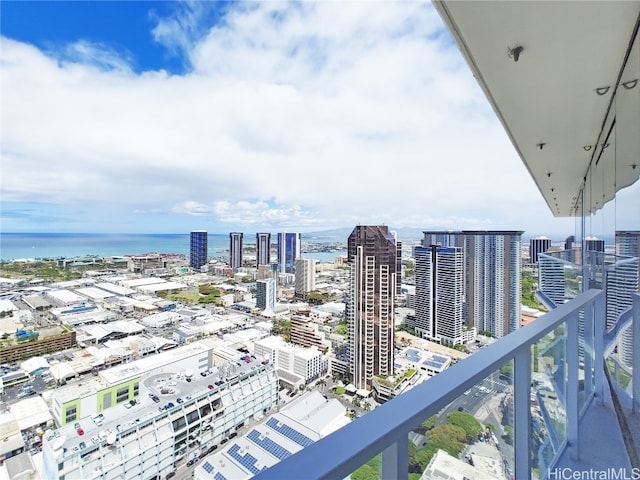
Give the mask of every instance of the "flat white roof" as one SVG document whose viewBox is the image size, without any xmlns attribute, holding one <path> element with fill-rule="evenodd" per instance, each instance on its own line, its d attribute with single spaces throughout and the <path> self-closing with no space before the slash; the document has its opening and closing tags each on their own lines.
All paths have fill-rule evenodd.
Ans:
<svg viewBox="0 0 640 480">
<path fill-rule="evenodd" d="M 86 300 L 86 298 L 68 290 L 51 290 L 46 293 L 47 297 L 48 296 L 65 303 L 76 302 L 81 302 Z"/>
<path fill-rule="evenodd" d="M 53 418 L 46 403 L 42 397 L 38 395 L 16 402 L 10 406 L 10 410 L 18 423 L 20 430 L 24 430 L 43 423 L 53 422 Z"/>
<path fill-rule="evenodd" d="M 141 285 L 137 288 L 141 291 L 149 293 L 149 292 L 154 293 L 159 291 L 174 290 L 187 288 L 186 284 L 175 282 L 165 282 L 161 283 L 157 283 L 145 285 Z"/>
<path fill-rule="evenodd" d="M 146 285 L 151 285 L 156 284 L 167 283 L 166 281 L 160 278 L 150 277 L 146 277 L 144 278 L 132 279 L 122 280 L 118 283 L 126 287 L 134 288 Z"/>
<path fill-rule="evenodd" d="M 123 365 L 119 365 L 100 372 L 100 374 L 109 384 L 113 385 L 137 377 L 157 368 L 206 352 L 211 349 L 197 341 L 193 343 L 182 347 L 177 348 L 152 356 L 143 358 Z"/>
<path fill-rule="evenodd" d="M 76 292 L 93 300 L 99 300 L 111 297 L 115 295 L 114 293 L 106 291 L 102 289 L 94 287 L 88 287 L 76 289 Z"/>
<path fill-rule="evenodd" d="M 290 454 L 294 454 L 304 448 L 302 443 L 308 442 L 313 443 L 349 422 L 345 409 L 337 399 L 326 400 L 320 393 L 315 391 L 307 393 L 261 423 L 250 428 L 245 435 L 232 441 L 222 450 L 203 459 L 196 468 L 194 477 L 214 479 L 217 474 L 222 474 L 226 479 L 245 480 L 254 476 L 249 466 L 259 470 L 265 467 L 269 467 L 279 462 L 275 454 L 269 451 L 269 445 L 275 444 L 285 450 Z M 301 444 L 295 438 L 301 439 Z M 241 460 L 247 465 L 242 465 Z"/>
<path fill-rule="evenodd" d="M 0 300 L 0 312 L 11 311 L 15 311 L 19 309 L 9 300 Z"/>
<path fill-rule="evenodd" d="M 125 296 L 134 294 L 135 290 L 119 285 L 112 283 L 106 282 L 102 282 L 104 283 L 99 283 L 95 285 L 97 287 L 108 292 L 111 292 L 115 294 Z"/>
</svg>

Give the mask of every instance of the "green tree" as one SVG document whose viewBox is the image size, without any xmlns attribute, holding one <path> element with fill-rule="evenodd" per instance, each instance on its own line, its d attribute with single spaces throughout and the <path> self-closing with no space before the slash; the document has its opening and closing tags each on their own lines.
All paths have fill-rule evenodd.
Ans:
<svg viewBox="0 0 640 480">
<path fill-rule="evenodd" d="M 463 428 L 454 425 L 447 424 L 437 426 L 430 430 L 427 435 L 428 445 L 433 447 L 442 449 L 451 455 L 457 457 L 464 447 L 464 445 L 466 438 L 466 433 Z"/>
<path fill-rule="evenodd" d="M 509 425 L 505 425 L 504 428 L 505 433 L 502 437 L 507 444 L 509 445 L 513 445 L 513 438 L 514 432 L 513 428 Z"/>
<path fill-rule="evenodd" d="M 291 324 L 290 320 L 280 319 L 274 319 L 273 321 L 272 334 L 281 336 L 287 341 L 289 341 L 290 337 L 291 328 Z"/>
<path fill-rule="evenodd" d="M 439 418 L 438 415 L 433 415 L 430 417 L 421 424 L 424 427 L 425 431 L 429 430 L 435 427 Z"/>
<path fill-rule="evenodd" d="M 348 332 L 348 328 L 346 320 L 339 322 L 335 329 L 335 333 L 344 337 L 346 337 Z"/>
<path fill-rule="evenodd" d="M 354 472 L 349 476 L 353 480 L 381 480 L 381 455 L 377 455 L 360 467 Z"/>
<path fill-rule="evenodd" d="M 370 465 L 366 464 L 360 467 L 350 475 L 351 480 L 380 480 L 380 474 L 373 469 Z"/>
<path fill-rule="evenodd" d="M 464 412 L 453 412 L 448 414 L 445 422 L 448 425 L 453 425 L 461 428 L 465 433 L 467 443 L 474 441 L 483 431 L 482 425 L 476 420 L 474 416 Z"/>
<path fill-rule="evenodd" d="M 318 291 L 310 291 L 307 298 L 310 304 L 318 305 L 326 303 L 331 300 L 330 299 L 329 295 L 326 293 L 322 293 Z"/>
</svg>

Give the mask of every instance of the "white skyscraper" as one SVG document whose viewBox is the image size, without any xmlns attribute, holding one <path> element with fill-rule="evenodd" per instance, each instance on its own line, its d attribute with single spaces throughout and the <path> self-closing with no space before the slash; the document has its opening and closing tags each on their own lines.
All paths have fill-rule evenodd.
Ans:
<svg viewBox="0 0 640 480">
<path fill-rule="evenodd" d="M 268 279 L 257 280 L 256 285 L 256 307 L 263 310 L 268 309 L 273 309 L 275 305 L 276 293 L 276 284 L 274 278 L 266 278 Z"/>
<path fill-rule="evenodd" d="M 464 257 L 461 247 L 443 247 L 434 245 L 429 247 L 419 246 L 415 248 L 416 274 L 416 331 L 422 337 L 438 342 L 455 345 L 464 343 L 462 332 L 464 321 L 463 312 L 465 290 L 464 285 Z"/>
<path fill-rule="evenodd" d="M 295 294 L 299 296 L 304 296 L 315 289 L 315 266 L 317 261 L 313 259 L 301 258 L 297 258 L 295 264 Z"/>
<path fill-rule="evenodd" d="M 521 320 L 521 239 L 522 231 L 454 231 L 432 232 L 424 232 L 423 247 L 441 242 L 446 246 L 462 248 L 464 256 L 465 321 L 466 327 L 475 328 L 478 333 L 485 331 L 499 338 L 518 328 Z"/>
<path fill-rule="evenodd" d="M 606 308 L 607 326 L 612 326 L 623 312 L 632 306 L 632 297 L 633 293 L 640 291 L 640 231 L 616 231 L 615 238 L 616 261 L 614 265 L 607 269 L 606 279 L 607 301 Z M 618 355 L 623 364 L 629 367 L 632 366 L 634 352 L 632 333 L 628 330 L 621 336 L 618 346 Z"/>
</svg>

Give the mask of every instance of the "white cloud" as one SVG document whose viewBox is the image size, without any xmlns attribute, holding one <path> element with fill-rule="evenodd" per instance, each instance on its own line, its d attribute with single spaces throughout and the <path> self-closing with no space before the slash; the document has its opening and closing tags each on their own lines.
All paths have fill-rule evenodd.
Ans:
<svg viewBox="0 0 640 480">
<path fill-rule="evenodd" d="M 97 44 L 74 43 L 74 59 L 69 54 L 54 58 L 28 45 L 2 38 L 2 201 L 129 207 L 132 212 L 164 211 L 177 216 L 199 216 L 216 225 L 314 228 L 348 226 L 354 223 L 383 222 L 393 225 L 422 227 L 434 222 L 458 228 L 521 220 L 518 208 L 536 202 L 546 208 L 458 52 L 446 34 L 430 2 L 297 2 L 232 3 L 224 20 L 205 30 L 201 2 L 192 2 L 170 18 L 158 18 L 153 37 L 176 52 L 183 51 L 192 67 L 187 75 L 169 75 L 164 72 L 133 73 L 127 66 L 132 62 Z"/>
</svg>

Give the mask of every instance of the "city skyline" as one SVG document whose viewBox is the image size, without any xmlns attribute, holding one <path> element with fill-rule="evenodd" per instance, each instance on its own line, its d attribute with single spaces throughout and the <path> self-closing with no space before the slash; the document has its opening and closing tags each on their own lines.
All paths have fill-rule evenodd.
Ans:
<svg viewBox="0 0 640 480">
<path fill-rule="evenodd" d="M 2 74 L 2 231 L 173 233 L 203 228 L 209 231 L 315 231 L 357 224 L 392 224 L 399 227 L 470 229 L 517 229 L 550 235 L 574 233 L 574 219 L 554 220 L 432 5 L 420 2 L 371 4 L 167 2 L 3 2 Z M 288 181 L 283 172 L 295 173 L 296 182 Z M 403 194 L 375 195 L 383 189 Z M 387 169 L 363 168 L 374 163 Z"/>
</svg>

